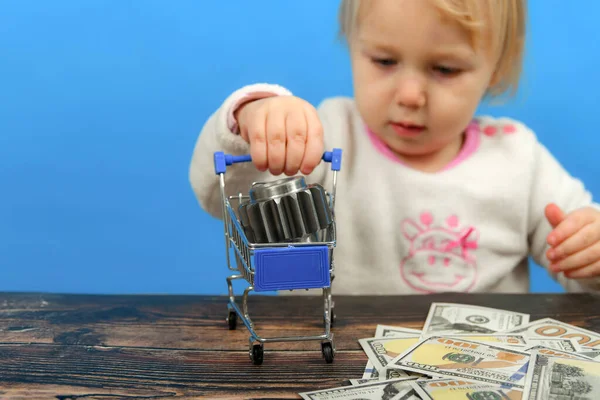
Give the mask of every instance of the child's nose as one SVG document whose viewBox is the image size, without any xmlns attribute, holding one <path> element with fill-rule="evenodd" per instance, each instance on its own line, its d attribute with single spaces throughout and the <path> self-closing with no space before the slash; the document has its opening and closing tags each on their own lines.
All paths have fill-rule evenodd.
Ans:
<svg viewBox="0 0 600 400">
<path fill-rule="evenodd" d="M 425 85 L 420 78 L 413 75 L 408 76 L 400 76 L 397 82 L 396 103 L 401 106 L 408 108 L 420 108 L 425 106 L 426 102 Z"/>
</svg>

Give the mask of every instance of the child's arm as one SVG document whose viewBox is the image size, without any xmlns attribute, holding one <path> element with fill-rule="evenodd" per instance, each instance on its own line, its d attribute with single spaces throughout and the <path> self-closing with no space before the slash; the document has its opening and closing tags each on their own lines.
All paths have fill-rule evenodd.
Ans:
<svg viewBox="0 0 600 400">
<path fill-rule="evenodd" d="M 593 202 L 591 194 L 586 190 L 582 182 L 569 174 L 542 144 L 537 143 L 532 154 L 535 170 L 533 176 L 528 225 L 529 227 L 530 249 L 531 255 L 535 262 L 545 267 L 553 277 L 569 292 L 590 291 L 600 291 L 600 252 L 596 252 L 597 257 L 586 248 L 591 245 L 600 251 L 600 206 Z M 570 250 L 579 253 L 578 259 L 572 266 L 581 270 L 588 264 L 597 263 L 594 272 L 580 279 L 568 278 L 575 270 L 565 273 L 555 267 L 556 259 L 548 260 L 557 250 L 561 252 L 567 239 L 571 242 Z M 555 240 L 557 235 L 561 236 L 559 240 Z M 562 243 L 562 247 L 556 247 Z"/>
<path fill-rule="evenodd" d="M 291 95 L 288 90 L 278 85 L 262 84 L 255 84 L 239 89 L 228 97 L 217 111 L 213 113 L 205 124 L 197 140 L 189 169 L 189 177 L 190 183 L 200 205 L 204 210 L 213 216 L 218 218 L 222 216 L 221 201 L 218 176 L 214 172 L 213 156 L 215 151 L 221 151 L 227 154 L 239 155 L 250 154 L 250 146 L 240 134 L 234 114 L 238 108 L 249 101 L 272 96 Z M 252 182 L 271 180 L 285 177 L 272 175 L 268 170 L 263 172 L 259 171 L 252 163 L 241 163 L 229 167 L 225 173 L 226 191 L 227 195 L 236 195 L 241 192 L 247 194 Z M 318 166 L 311 175 L 311 183 L 321 177 L 323 169 Z"/>
</svg>

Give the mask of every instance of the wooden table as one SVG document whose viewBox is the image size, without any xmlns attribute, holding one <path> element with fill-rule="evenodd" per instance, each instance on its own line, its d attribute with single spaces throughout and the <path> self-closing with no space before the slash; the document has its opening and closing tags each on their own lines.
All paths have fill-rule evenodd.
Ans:
<svg viewBox="0 0 600 400">
<path fill-rule="evenodd" d="M 357 342 L 358 338 L 373 337 L 377 324 L 421 328 L 432 301 L 474 304 L 529 313 L 532 320 L 550 317 L 600 332 L 600 297 L 591 294 L 513 295 L 479 295 L 445 294 L 426 296 L 371 297 L 335 297 L 337 320 L 334 330 L 337 352 L 333 363 L 328 365 L 322 357 L 319 342 L 295 342 L 266 344 L 263 365 L 252 365 L 248 352 L 248 331 L 240 323 L 237 330 L 229 331 L 225 322 L 227 297 L 214 296 L 147 295 L 73 295 L 18 293 L 0 293 L 0 398 L 48 399 L 193 398 L 267 399 L 300 398 L 297 393 L 348 384 L 347 379 L 362 377 L 367 358 Z M 249 311 L 258 332 L 265 337 L 285 335 L 308 335 L 322 332 L 322 298 L 302 296 L 252 296 L 249 303 Z"/>
</svg>

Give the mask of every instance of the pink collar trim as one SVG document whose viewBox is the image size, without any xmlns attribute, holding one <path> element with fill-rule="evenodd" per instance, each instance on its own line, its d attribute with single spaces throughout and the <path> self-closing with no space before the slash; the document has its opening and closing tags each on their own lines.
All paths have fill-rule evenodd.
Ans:
<svg viewBox="0 0 600 400">
<path fill-rule="evenodd" d="M 470 157 L 478 148 L 480 143 L 480 132 L 479 125 L 476 121 L 472 121 L 467 127 L 465 133 L 465 141 L 458 155 L 439 172 L 448 170 L 458 165 Z M 367 133 L 371 141 L 377 150 L 389 159 L 402 165 L 406 165 L 402 160 L 398 158 L 396 154 L 379 138 L 367 127 L 366 128 Z"/>
</svg>

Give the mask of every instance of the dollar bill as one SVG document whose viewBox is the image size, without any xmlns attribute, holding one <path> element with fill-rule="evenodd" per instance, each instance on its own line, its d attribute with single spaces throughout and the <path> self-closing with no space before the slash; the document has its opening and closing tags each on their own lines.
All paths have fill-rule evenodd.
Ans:
<svg viewBox="0 0 600 400">
<path fill-rule="evenodd" d="M 419 330 L 395 326 L 384 325 L 378 324 L 376 330 L 375 337 L 408 337 L 419 336 L 422 332 Z"/>
<path fill-rule="evenodd" d="M 523 392 L 522 389 L 514 387 L 504 387 L 501 385 L 463 380 L 449 379 L 435 379 L 429 380 L 415 381 L 411 383 L 415 390 L 422 400 L 521 400 Z"/>
<path fill-rule="evenodd" d="M 561 400 L 565 399 L 584 400 L 593 400 L 600 399 L 600 363 L 594 361 L 548 356 L 537 352 L 533 352 L 529 366 L 523 400 Z"/>
<path fill-rule="evenodd" d="M 372 362 L 369 360 L 366 365 L 365 368 L 363 375 L 360 379 L 377 379 L 379 375 L 378 371 L 375 368 Z"/>
<path fill-rule="evenodd" d="M 414 390 L 414 389 L 404 394 L 399 394 L 392 398 L 391 400 L 421 400 L 420 396 L 418 396 Z"/>
<path fill-rule="evenodd" d="M 361 384 L 380 381 L 380 379 L 374 378 L 376 379 L 370 378 L 361 378 L 359 379 L 349 379 L 350 384 L 353 385 L 359 385 Z M 406 374 L 399 376 L 397 374 L 391 373 L 390 374 L 384 375 L 386 379 L 381 379 L 381 381 L 386 381 L 399 378 L 403 378 L 406 377 Z M 415 373 L 414 377 L 416 377 L 420 375 Z M 390 371 L 393 372 L 397 372 L 394 370 Z"/>
<path fill-rule="evenodd" d="M 378 379 L 365 378 L 362 378 L 358 379 L 349 379 L 350 384 L 354 386 L 355 386 L 367 383 L 373 383 L 378 381 Z"/>
<path fill-rule="evenodd" d="M 398 397 L 404 400 L 419 400 L 414 391 L 414 388 L 410 385 L 410 381 L 417 378 L 412 377 L 402 378 L 384 381 L 370 382 L 354 386 L 345 386 L 328 389 L 299 393 L 302 398 L 306 400 L 349 400 L 353 399 L 358 400 L 390 400 Z"/>
<path fill-rule="evenodd" d="M 579 351 L 578 354 L 579 354 L 594 360 L 600 361 L 600 350 L 598 351 L 588 351 L 582 350 L 584 351 Z"/>
<path fill-rule="evenodd" d="M 528 340 L 525 336 L 516 334 L 484 334 L 462 333 L 456 333 L 458 334 L 444 335 L 445 336 L 455 338 L 481 342 L 495 344 L 505 346 L 512 346 L 519 347 L 523 348 L 528 346 Z M 428 335 L 425 337 L 436 336 L 441 336 L 439 335 Z"/>
<path fill-rule="evenodd" d="M 380 324 L 376 326 L 375 338 L 398 337 L 412 337 L 419 336 L 422 332 L 419 330 L 395 326 L 385 325 Z M 369 360 L 366 365 L 363 375 L 361 379 L 365 380 L 372 379 L 378 379 L 379 375 L 378 370 L 374 367 L 373 363 Z M 394 372 L 390 371 L 389 370 L 387 379 L 396 378 L 407 376 L 405 372 L 399 370 Z"/>
<path fill-rule="evenodd" d="M 437 378 L 469 379 L 487 383 L 508 385 L 523 388 L 525 380 L 525 374 L 530 357 L 530 354 L 519 349 L 465 340 L 434 336 L 424 339 L 402 354 L 394 359 L 388 364 L 388 368 L 401 368 Z"/>
<path fill-rule="evenodd" d="M 389 363 L 393 359 L 411 347 L 416 343 L 420 341 L 420 336 L 415 336 L 411 337 L 403 337 L 399 338 L 395 337 L 377 338 L 371 338 L 359 339 L 359 343 L 365 352 L 371 363 L 377 371 L 379 377 Z M 406 372 L 400 370 L 398 373 L 402 376 L 409 376 Z"/>
<path fill-rule="evenodd" d="M 459 333 L 461 334 L 444 335 L 453 338 L 459 338 L 479 342 L 496 344 L 502 346 L 506 346 L 524 348 L 539 345 L 566 351 L 571 352 L 577 352 L 581 351 L 581 347 L 574 339 L 562 339 L 544 338 L 538 337 L 534 338 L 530 337 L 526 338 L 523 334 L 486 334 L 478 335 L 470 333 Z M 440 336 L 438 335 L 430 335 L 433 336 Z"/>
<path fill-rule="evenodd" d="M 513 333 L 522 334 L 528 337 L 544 337 L 574 339 L 578 344 L 584 348 L 600 349 L 600 335 L 594 332 L 549 318 L 545 318 L 531 322 L 529 324 L 509 330 L 505 333 Z"/>
<path fill-rule="evenodd" d="M 590 361 L 594 361 L 590 358 L 585 356 L 580 353 L 565 351 L 547 347 L 540 345 L 525 349 L 525 351 L 531 354 L 534 352 L 536 352 L 546 356 L 551 356 L 565 358 L 569 358 Z"/>
<path fill-rule="evenodd" d="M 439 336 L 460 333 L 479 333 L 488 334 L 501 332 L 505 333 L 513 329 L 526 325 L 529 321 L 530 316 L 526 314 L 503 310 L 471 305 L 448 303 L 432 303 L 422 331 L 422 336 L 427 337 L 433 335 Z"/>
<path fill-rule="evenodd" d="M 579 352 L 582 350 L 580 345 L 576 341 L 572 339 L 563 339 L 541 338 L 527 338 L 526 340 L 528 347 L 535 346 L 544 346 L 546 347 L 569 352 Z"/>
<path fill-rule="evenodd" d="M 409 376 L 420 376 L 422 375 L 415 372 L 405 371 L 401 369 L 385 369 L 380 376 L 379 372 L 374 367 L 370 361 L 369 361 L 366 368 L 361 380 L 365 381 L 382 380 L 386 380 L 404 377 Z"/>
<path fill-rule="evenodd" d="M 363 376 L 359 379 L 366 382 L 367 381 L 379 380 L 379 373 L 370 361 L 368 361 L 364 371 Z M 382 376 L 381 380 L 403 377 L 411 375 L 401 370 L 386 370 Z"/>
</svg>

